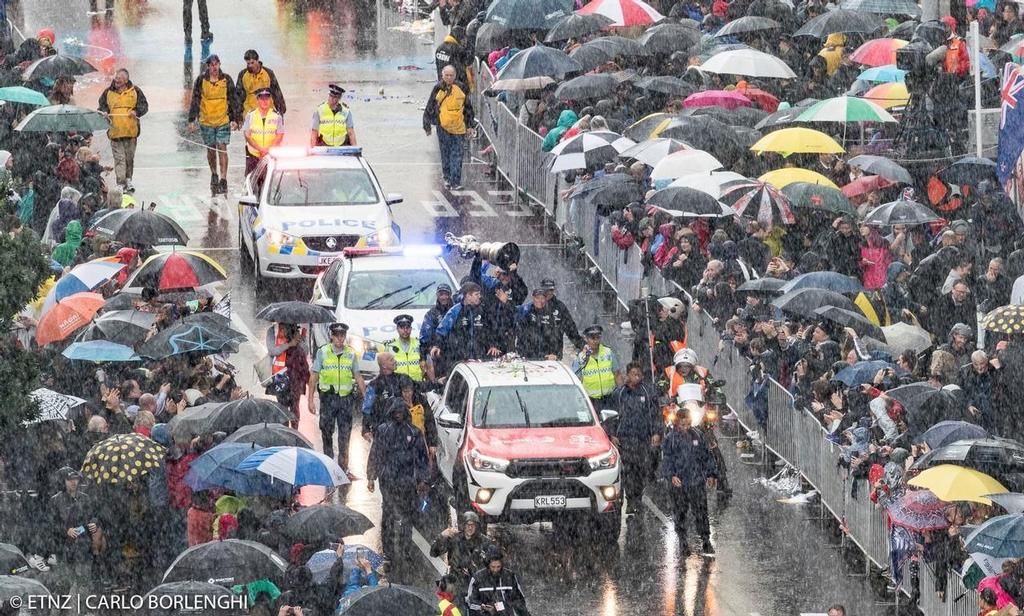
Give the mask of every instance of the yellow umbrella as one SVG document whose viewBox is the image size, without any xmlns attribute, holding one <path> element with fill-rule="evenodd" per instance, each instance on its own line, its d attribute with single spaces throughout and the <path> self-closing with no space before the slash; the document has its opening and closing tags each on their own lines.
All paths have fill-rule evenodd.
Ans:
<svg viewBox="0 0 1024 616">
<path fill-rule="evenodd" d="M 779 169 L 764 174 L 757 179 L 772 185 L 780 190 L 790 184 L 801 182 L 805 182 L 830 187 L 835 189 L 839 189 L 831 180 L 817 172 L 801 168 L 792 167 Z"/>
<path fill-rule="evenodd" d="M 1005 493 L 1009 491 L 1000 482 L 988 475 L 969 468 L 948 464 L 943 464 L 925 470 L 909 481 L 909 485 L 928 489 L 940 499 L 947 502 L 960 501 L 969 501 L 990 505 L 991 501 L 983 496 L 990 494 Z"/>
<path fill-rule="evenodd" d="M 789 128 L 767 134 L 755 143 L 750 149 L 755 152 L 775 152 L 787 154 L 796 153 L 841 153 L 845 152 L 844 148 L 828 135 L 816 130 L 804 128 Z"/>
</svg>

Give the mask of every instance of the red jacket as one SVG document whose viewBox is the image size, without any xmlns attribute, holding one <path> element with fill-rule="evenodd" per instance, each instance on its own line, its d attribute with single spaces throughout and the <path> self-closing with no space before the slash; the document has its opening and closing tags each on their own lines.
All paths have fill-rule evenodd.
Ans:
<svg viewBox="0 0 1024 616">
<path fill-rule="evenodd" d="M 622 250 L 626 250 L 632 246 L 635 241 L 633 235 L 619 226 L 615 226 L 612 231 L 611 235 L 614 243 Z"/>
<path fill-rule="evenodd" d="M 216 514 L 192 507 L 188 509 L 187 518 L 187 535 L 189 547 L 212 541 L 213 540 L 212 531 L 213 521 Z"/>
<path fill-rule="evenodd" d="M 190 467 L 192 461 L 196 459 L 197 454 L 191 453 L 176 460 L 166 460 L 166 474 L 170 506 L 176 509 L 186 509 L 190 507 L 192 493 L 190 488 L 185 481 L 185 477 Z"/>
</svg>

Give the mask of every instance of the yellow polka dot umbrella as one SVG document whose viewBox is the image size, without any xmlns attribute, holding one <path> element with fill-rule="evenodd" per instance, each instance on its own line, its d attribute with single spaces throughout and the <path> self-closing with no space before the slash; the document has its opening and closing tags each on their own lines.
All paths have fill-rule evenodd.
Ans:
<svg viewBox="0 0 1024 616">
<path fill-rule="evenodd" d="M 997 333 L 1012 335 L 1017 335 L 1024 334 L 1024 305 L 1007 305 L 998 308 L 986 314 L 981 323 L 985 330 Z"/>
<path fill-rule="evenodd" d="M 124 485 L 139 479 L 160 466 L 165 454 L 165 448 L 154 441 L 141 435 L 132 433 L 115 435 L 94 445 L 87 454 L 82 467 L 82 473 L 90 480 L 98 484 L 117 485 Z"/>
</svg>

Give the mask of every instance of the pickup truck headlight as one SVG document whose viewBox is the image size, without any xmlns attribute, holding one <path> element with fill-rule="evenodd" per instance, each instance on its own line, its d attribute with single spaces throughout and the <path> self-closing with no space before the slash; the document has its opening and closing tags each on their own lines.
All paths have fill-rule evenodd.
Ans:
<svg viewBox="0 0 1024 616">
<path fill-rule="evenodd" d="M 469 452 L 468 460 L 473 469 L 478 471 L 487 472 L 496 472 L 500 473 L 506 471 L 510 461 L 485 455 L 474 449 Z"/>
<path fill-rule="evenodd" d="M 618 462 L 618 452 L 614 447 L 605 453 L 588 458 L 588 462 L 590 466 L 591 470 L 600 470 L 614 468 Z"/>
</svg>

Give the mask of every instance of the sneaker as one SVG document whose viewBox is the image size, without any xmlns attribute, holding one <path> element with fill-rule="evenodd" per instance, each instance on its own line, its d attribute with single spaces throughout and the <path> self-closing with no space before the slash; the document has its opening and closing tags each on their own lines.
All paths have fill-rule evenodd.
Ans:
<svg viewBox="0 0 1024 616">
<path fill-rule="evenodd" d="M 702 554 L 704 557 L 713 558 L 715 557 L 715 550 L 713 546 L 710 541 L 704 541 L 702 548 Z"/>
<path fill-rule="evenodd" d="M 126 179 L 124 186 L 123 191 L 128 194 L 132 194 L 135 192 L 135 188 L 132 183 L 131 179 Z"/>
<path fill-rule="evenodd" d="M 452 190 L 459 191 L 463 190 L 463 188 L 464 188 L 462 184 L 459 184 L 452 186 Z"/>
<path fill-rule="evenodd" d="M 57 558 L 55 554 L 50 554 L 46 560 L 47 565 L 52 566 L 56 565 L 57 563 Z"/>
<path fill-rule="evenodd" d="M 215 174 L 212 173 L 210 183 L 211 189 L 214 193 L 218 190 L 220 183 L 219 177 Z"/>
<path fill-rule="evenodd" d="M 219 192 L 224 195 L 228 194 L 227 193 L 227 183 L 226 179 L 222 178 L 219 183 Z"/>
<path fill-rule="evenodd" d="M 42 556 L 37 554 L 32 554 L 27 560 L 29 566 L 38 570 L 42 572 L 46 572 L 50 570 L 50 566 L 47 566 Z"/>
</svg>

